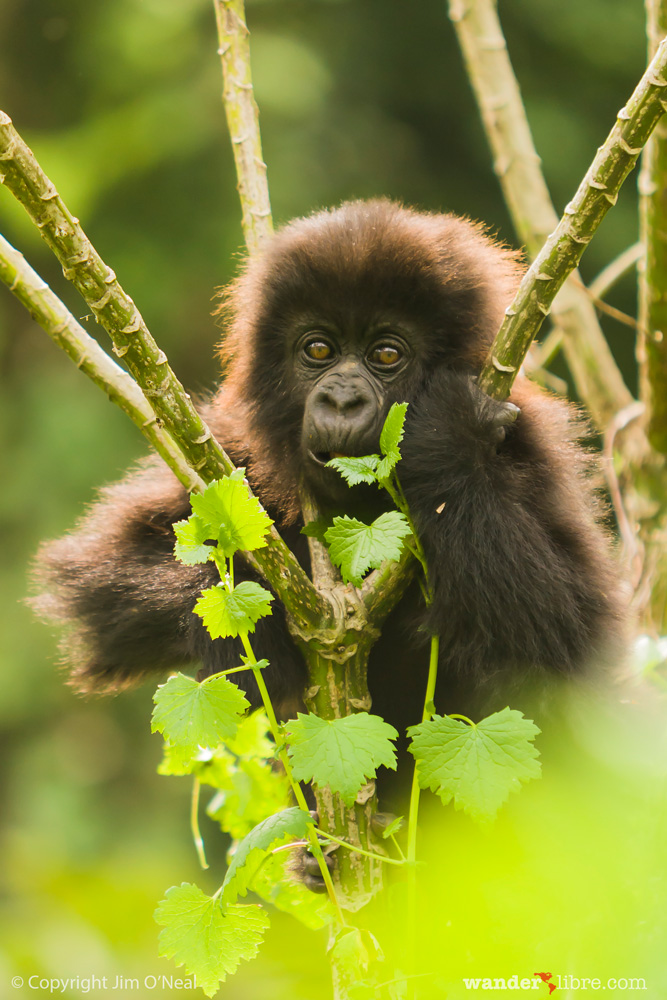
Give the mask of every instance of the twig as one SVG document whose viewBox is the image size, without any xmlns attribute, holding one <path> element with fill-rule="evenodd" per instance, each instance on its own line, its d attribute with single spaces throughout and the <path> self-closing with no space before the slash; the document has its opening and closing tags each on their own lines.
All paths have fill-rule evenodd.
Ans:
<svg viewBox="0 0 667 1000">
<path fill-rule="evenodd" d="M 540 159 L 535 149 L 517 81 L 511 65 L 494 0 L 450 0 L 449 10 L 464 56 L 468 73 L 477 99 L 488 140 L 494 156 L 494 165 L 518 235 L 527 248 L 531 257 L 535 257 L 559 222 L 542 173 Z M 597 426 L 603 428 L 620 406 L 630 405 L 632 400 L 601 330 L 591 302 L 572 278 L 563 288 L 553 306 L 553 320 L 565 335 L 563 346 L 578 394 L 586 403 Z"/>
<path fill-rule="evenodd" d="M 638 540 L 636 532 L 631 524 L 626 511 L 614 464 L 614 444 L 616 435 L 630 423 L 643 415 L 645 408 L 643 403 L 637 402 L 619 412 L 610 423 L 605 433 L 603 447 L 604 469 L 623 547 L 622 561 L 630 571 L 633 590 L 637 587 L 642 574 L 643 564 L 643 549 Z"/>
<path fill-rule="evenodd" d="M 595 300 L 602 300 L 610 290 L 624 275 L 636 265 L 643 255 L 643 245 L 638 242 L 630 246 L 607 265 L 588 286 L 588 291 Z"/>
<path fill-rule="evenodd" d="M 168 433 L 161 427 L 151 407 L 136 383 L 101 347 L 76 320 L 43 280 L 24 259 L 23 255 L 0 235 L 0 278 L 58 346 L 62 348 L 74 362 L 92 381 L 106 392 L 110 400 L 126 412 L 171 469 L 185 488 L 191 490 L 204 487 L 203 481 L 187 464 L 179 448 Z"/>
<path fill-rule="evenodd" d="M 228 126 L 234 154 L 242 212 L 243 231 L 248 249 L 251 253 L 257 250 L 263 240 L 272 234 L 272 221 L 266 167 L 262 154 L 258 109 L 254 96 L 251 74 L 248 30 L 245 20 L 244 0 L 214 0 L 224 84 L 223 98 Z"/>
<path fill-rule="evenodd" d="M 606 294 L 641 258 L 643 251 L 642 243 L 637 242 L 628 248 L 605 267 L 587 287 L 580 282 L 580 286 L 588 295 L 598 310 L 606 313 L 619 322 L 637 329 L 639 324 L 634 318 L 610 306 L 603 301 Z M 540 381 L 536 373 L 539 369 L 547 368 L 561 348 L 563 340 L 563 332 L 561 328 L 555 327 L 540 346 L 532 350 L 527 360 L 531 376 Z M 575 279 L 571 276 L 566 280 L 569 282 Z"/>
<path fill-rule="evenodd" d="M 627 104 L 618 114 L 616 123 L 596 155 L 573 200 L 566 208 L 563 217 L 524 277 L 486 360 L 479 382 L 481 389 L 498 398 L 506 398 L 532 341 L 549 311 L 556 294 L 569 274 L 577 265 L 585 249 L 610 207 L 615 204 L 620 187 L 634 165 L 651 132 L 664 113 L 667 100 L 667 81 L 662 76 L 667 63 L 667 39 L 662 44 Z"/>
</svg>

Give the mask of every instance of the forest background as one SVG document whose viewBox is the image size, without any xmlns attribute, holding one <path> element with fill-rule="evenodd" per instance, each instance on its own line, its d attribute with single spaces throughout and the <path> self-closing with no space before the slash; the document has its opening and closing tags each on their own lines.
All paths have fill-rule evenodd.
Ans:
<svg viewBox="0 0 667 1000">
<path fill-rule="evenodd" d="M 9 294 L 0 295 L 0 441 L 3 489 L 0 498 L 0 747 L 0 982 L 7 983 L 16 964 L 42 974 L 131 976 L 174 971 L 158 958 L 152 911 L 167 885 L 198 876 L 188 830 L 189 784 L 155 775 L 161 744 L 149 732 L 151 685 L 110 702 L 77 701 L 55 668 L 55 642 L 21 602 L 27 591 L 27 566 L 40 540 L 68 529 L 98 485 L 112 480 L 146 450 L 136 429 L 56 348 Z M 213 9 L 209 0 L 122 0 L 110 5 L 71 0 L 4 0 L 0 6 L 0 106 L 8 112 L 105 260 L 113 266 L 185 385 L 193 392 L 210 390 L 217 376 L 214 349 L 218 333 L 210 316 L 213 291 L 234 275 L 243 243 L 233 161 L 224 121 Z M 515 242 L 444 0 L 252 0 L 248 4 L 255 86 L 276 223 L 350 197 L 387 195 L 424 208 L 464 213 L 486 221 L 504 240 Z M 561 212 L 646 64 L 642 0 L 516 0 L 499 11 L 555 206 Z M 312 998 L 309 976 L 323 977 L 320 954 L 284 948 L 292 927 L 286 920 L 272 931 L 259 959 L 224 987 L 229 1000 L 271 997 Z M 0 188 L 1 228 L 80 319 L 85 310 L 21 208 Z M 632 177 L 582 260 L 585 281 L 638 238 L 635 181 Z M 605 316 L 602 324 L 631 391 L 635 390 L 632 330 Z M 609 302 L 635 316 L 634 273 L 614 288 Z M 210 825 L 208 850 L 213 864 L 221 864 L 226 844 Z M 552 369 L 572 387 L 563 363 Z"/>
</svg>

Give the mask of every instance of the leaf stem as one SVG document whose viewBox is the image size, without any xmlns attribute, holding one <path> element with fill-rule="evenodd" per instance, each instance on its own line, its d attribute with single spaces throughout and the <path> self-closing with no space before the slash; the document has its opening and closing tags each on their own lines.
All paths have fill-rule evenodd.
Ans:
<svg viewBox="0 0 667 1000">
<path fill-rule="evenodd" d="M 238 667 L 226 669 L 207 676 L 203 680 L 199 682 L 202 686 L 218 678 L 237 673 L 247 671 L 249 668 L 246 664 Z M 261 670 L 265 667 L 258 661 L 257 666 L 252 668 L 253 669 Z"/>
<path fill-rule="evenodd" d="M 205 849 L 203 839 L 200 831 L 198 815 L 199 811 L 200 789 L 200 782 L 198 778 L 195 778 L 193 783 L 191 803 L 190 822 L 193 839 L 199 861 L 201 868 L 205 870 L 209 868 L 205 853 Z"/>
<path fill-rule="evenodd" d="M 449 718 L 457 719 L 462 721 L 474 728 L 476 728 L 476 724 L 470 719 L 466 716 L 458 713 L 448 713 Z"/>
<path fill-rule="evenodd" d="M 407 862 L 407 859 L 395 835 L 391 834 L 390 838 L 402 862 Z"/>
<path fill-rule="evenodd" d="M 407 861 L 409 865 L 408 876 L 408 899 L 407 916 L 408 926 L 407 941 L 408 969 L 414 968 L 416 952 L 417 881 L 416 874 L 416 852 L 420 790 L 416 763 L 415 763 L 411 790 L 408 825 Z M 432 635 L 431 640 L 429 667 L 422 717 L 422 722 L 428 721 L 432 715 L 437 675 L 439 648 L 439 635 Z M 409 987 L 409 995 L 415 992 Z"/>
<path fill-rule="evenodd" d="M 262 674 L 262 669 L 257 667 L 257 661 L 248 637 L 248 633 L 240 633 L 239 637 L 242 643 L 248 659 L 248 666 L 252 669 L 269 722 L 270 728 L 277 748 L 281 747 L 283 740 L 280 727 L 277 721 L 269 693 Z M 346 926 L 347 922 L 341 909 L 336 894 L 332 879 L 323 854 L 315 829 L 311 823 L 308 832 L 308 837 L 311 849 L 317 861 L 330 899 L 334 907 L 338 920 L 342 926 Z M 278 755 L 289 781 L 296 801 L 299 807 L 310 816 L 310 810 L 300 785 L 293 776 L 288 754 L 285 749 L 278 749 Z"/>
<path fill-rule="evenodd" d="M 326 839 L 355 852 L 385 863 L 402 866 L 408 862 L 404 856 L 402 860 L 394 859 L 372 852 L 366 850 L 337 837 L 330 833 L 316 828 L 316 833 Z"/>
</svg>

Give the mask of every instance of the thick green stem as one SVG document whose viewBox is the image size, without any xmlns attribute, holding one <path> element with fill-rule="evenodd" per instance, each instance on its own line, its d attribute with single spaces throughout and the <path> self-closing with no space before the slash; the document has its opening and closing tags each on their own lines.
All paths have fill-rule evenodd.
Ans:
<svg viewBox="0 0 667 1000">
<path fill-rule="evenodd" d="M 667 121 L 663 118 L 658 124 L 644 151 L 639 181 L 640 199 L 641 238 L 645 251 L 640 273 L 639 294 L 640 334 L 637 345 L 640 374 L 640 397 L 646 406 L 648 436 L 653 447 L 663 455 L 667 455 Z M 667 32 L 667 3 L 663 0 L 646 0 L 647 26 L 649 57 L 653 57 Z"/>
<path fill-rule="evenodd" d="M 228 127 L 235 159 L 244 235 L 249 252 L 253 252 L 273 233 L 266 164 L 263 159 L 259 126 L 259 113 L 253 91 L 250 60 L 249 34 L 245 18 L 244 0 L 214 0 L 224 84 L 223 97 Z"/>
<path fill-rule="evenodd" d="M 536 256 L 559 222 L 542 171 L 540 158 L 535 148 L 518 83 L 513 71 L 499 19 L 495 0 L 449 0 L 449 10 L 465 60 L 467 72 L 476 97 L 487 138 L 493 154 L 495 171 L 500 181 L 516 232 L 532 259 Z M 553 304 L 552 313 L 555 324 L 564 335 L 564 350 L 579 396 L 586 404 L 598 427 L 604 428 L 615 412 L 633 402 L 600 327 L 593 305 L 576 274 L 572 274 Z"/>
<path fill-rule="evenodd" d="M 359 852 L 337 852 L 336 887 L 342 905 L 349 910 L 356 911 L 366 904 L 381 887 L 382 863 L 376 859 L 377 849 L 371 830 L 371 817 L 377 806 L 374 781 L 369 781 L 359 792 L 353 807 L 347 808 L 341 799 L 326 787 L 315 789 L 319 825 L 325 836 L 330 835 L 374 856 L 365 860 Z M 368 627 L 363 635 L 358 633 L 356 642 L 343 641 L 340 647 L 328 650 L 316 649 L 312 645 L 305 647 L 304 652 L 309 670 L 310 686 L 305 695 L 306 704 L 309 710 L 326 719 L 340 718 L 361 711 L 368 711 L 372 705 L 367 685 L 367 663 L 372 642 L 378 635 Z"/>
<path fill-rule="evenodd" d="M 621 185 L 634 166 L 644 145 L 664 112 L 667 98 L 667 80 L 663 77 L 667 64 L 667 40 L 661 45 L 626 106 L 619 111 L 616 123 L 595 157 L 573 200 L 566 208 L 563 217 L 524 277 L 486 360 L 479 382 L 483 390 L 499 399 L 507 398 L 529 347 L 549 311 L 554 298 L 569 273 L 575 268 L 603 218 L 615 202 Z"/>
</svg>

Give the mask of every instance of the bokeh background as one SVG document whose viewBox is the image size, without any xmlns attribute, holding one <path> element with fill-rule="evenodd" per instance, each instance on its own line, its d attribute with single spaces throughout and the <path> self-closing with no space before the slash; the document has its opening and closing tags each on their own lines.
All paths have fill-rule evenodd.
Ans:
<svg viewBox="0 0 667 1000">
<path fill-rule="evenodd" d="M 153 907 L 168 885 L 190 879 L 211 890 L 218 885 L 225 845 L 211 823 L 203 822 L 214 871 L 201 876 L 188 835 L 188 779 L 158 778 L 159 738 L 149 736 L 150 690 L 146 688 L 114 700 L 82 702 L 63 683 L 52 638 L 26 608 L 27 568 L 40 540 L 66 531 L 100 484 L 111 481 L 145 451 L 135 427 L 51 343 L 6 290 L 0 288 L 0 428 L 2 456 L 0 594 L 0 997 L 34 995 L 8 985 L 15 974 L 139 976 L 174 971 L 157 953 Z M 233 163 L 225 128 L 213 9 L 208 0 L 0 0 L 0 100 L 106 261 L 114 268 L 187 387 L 196 393 L 214 385 L 216 328 L 210 316 L 214 290 L 234 275 L 242 245 Z M 443 0 L 248 0 L 254 75 L 276 222 L 352 197 L 387 195 L 425 208 L 460 212 L 484 220 L 507 241 L 515 242 Z M 646 64 L 642 0 L 514 0 L 499 9 L 556 208 L 567 202 Z M 471 917 L 480 853 L 499 879 L 499 846 L 527 862 L 522 844 L 555 829 L 571 850 L 550 867 L 548 851 L 520 876 L 540 881 L 549 870 L 560 890 L 572 880 L 581 919 L 590 931 L 597 911 L 617 912 L 656 935 L 654 919 L 613 893 L 615 863 L 635 837 L 622 822 L 656 796 L 652 766 L 626 777 L 628 802 L 617 791 L 618 772 L 581 747 L 566 760 L 589 759 L 592 785 L 608 789 L 599 832 L 586 810 L 549 826 L 537 792 L 510 815 L 498 839 L 477 839 L 457 816 L 446 835 L 450 851 L 468 852 L 459 870 L 457 955 L 469 954 L 468 974 L 477 974 L 471 941 L 505 928 L 497 948 L 520 942 L 546 905 L 534 886 L 514 898 L 501 878 L 482 924 Z M 260 959 L 223 987 L 226 998 L 306 1000 L 327 994 L 323 936 L 304 936 L 286 920 L 276 920 Z M 101 341 L 108 345 L 20 208 L 0 188 L 0 228 Z M 584 259 L 582 270 L 588 279 L 637 238 L 636 183 L 631 177 Z M 633 344 L 629 328 L 602 320 L 622 369 L 634 389 Z M 621 832 L 600 851 L 592 889 L 590 863 L 576 849 L 586 829 L 592 838 L 617 822 Z M 634 282 L 631 275 L 613 292 L 613 305 L 634 312 Z M 616 953 L 629 935 L 623 921 L 599 934 Z M 440 935 L 450 925 L 446 904 L 424 920 Z M 566 894 L 549 921 L 562 934 L 569 918 Z M 648 854 L 652 891 L 663 902 L 661 877 Z M 644 899 L 642 877 L 631 867 L 625 874 Z M 552 957 L 569 955 L 567 934 Z M 590 786 L 583 787 L 579 803 L 591 803 Z M 658 736 L 641 761 L 657 754 Z M 600 904 L 581 904 L 598 891 Z"/>
</svg>

